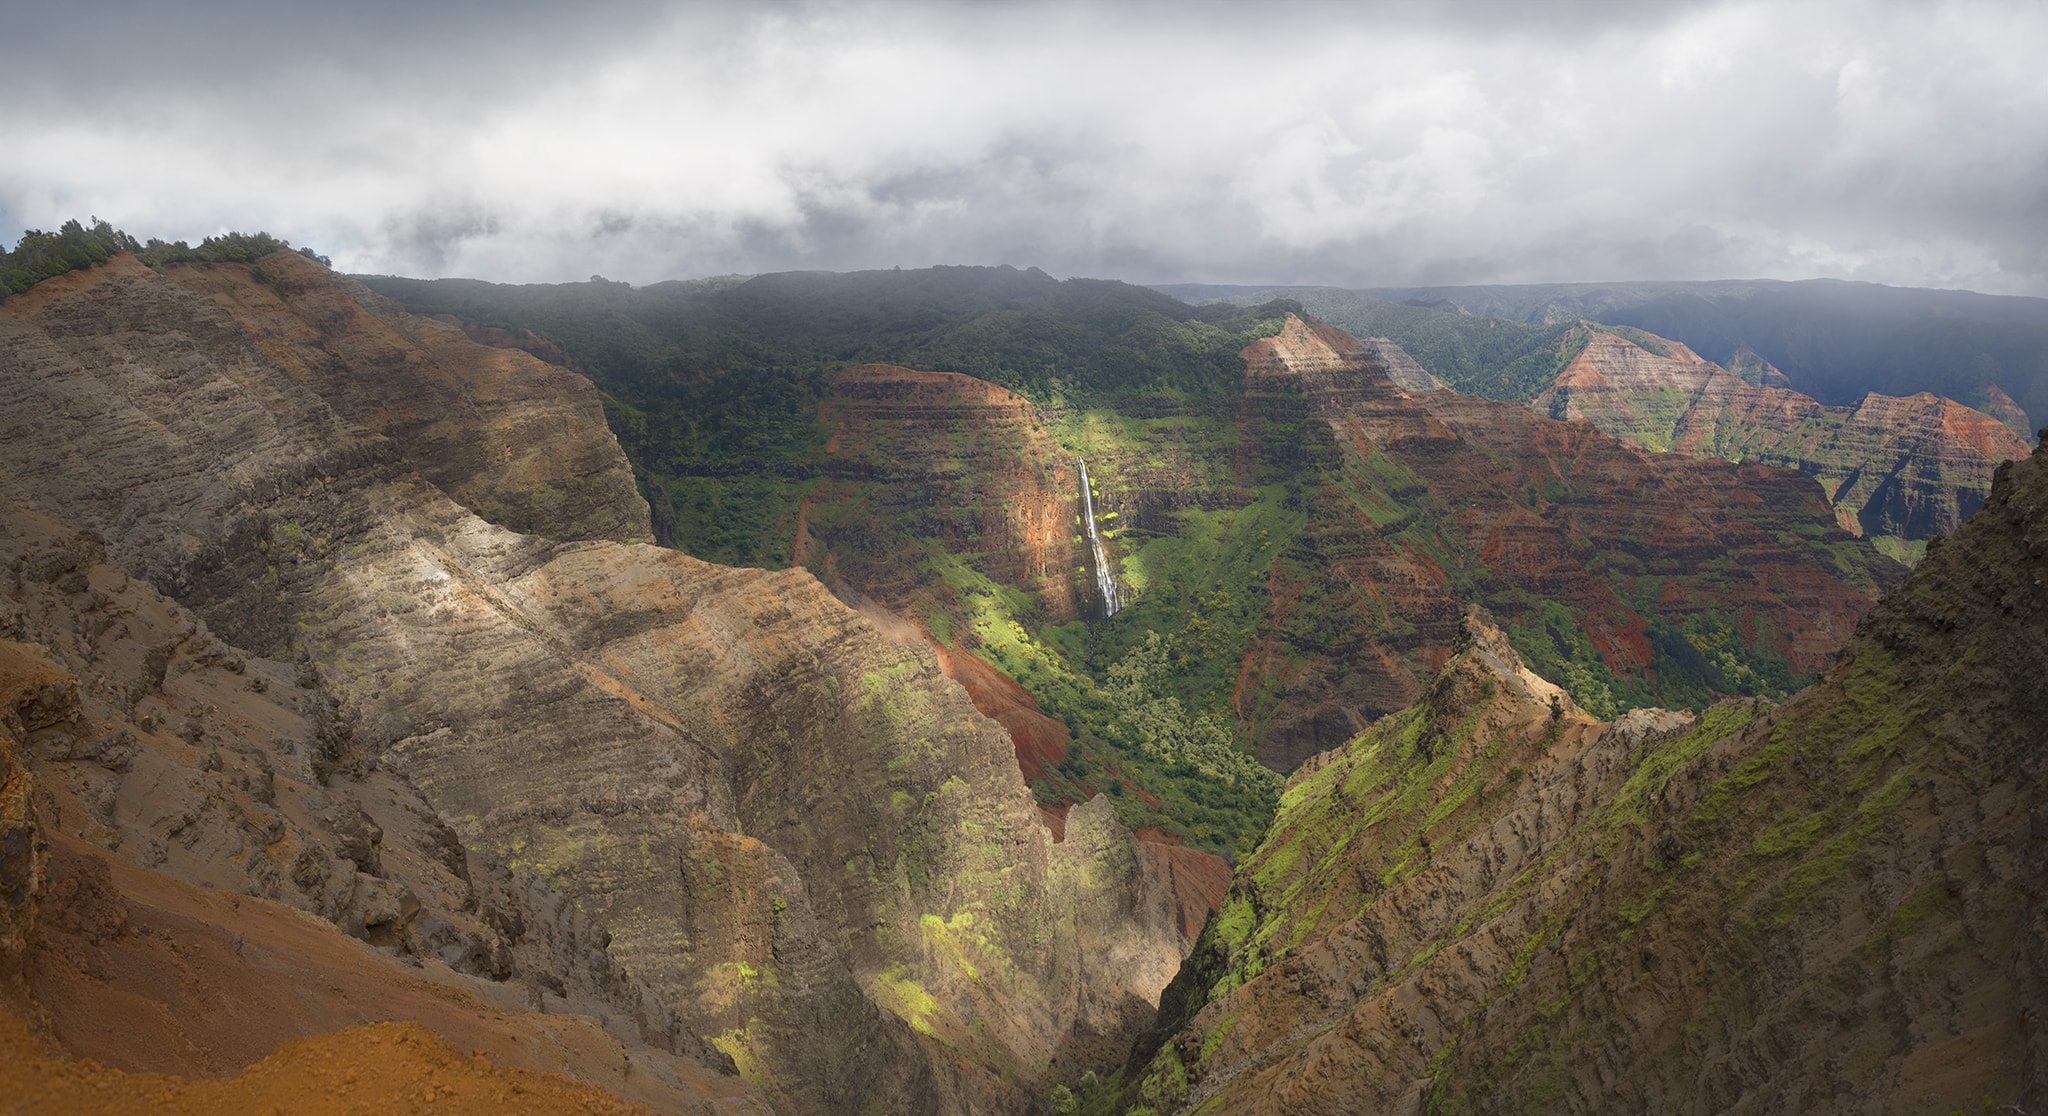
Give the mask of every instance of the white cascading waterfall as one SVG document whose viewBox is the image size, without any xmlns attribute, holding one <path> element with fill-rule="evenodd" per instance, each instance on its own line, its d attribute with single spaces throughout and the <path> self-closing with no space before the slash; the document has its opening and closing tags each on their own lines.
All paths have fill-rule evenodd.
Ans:
<svg viewBox="0 0 2048 1116">
<path fill-rule="evenodd" d="M 1085 459 L 1077 456 L 1084 507 L 1084 522 L 1091 547 L 1096 581 L 1103 603 L 1106 617 L 1114 616 L 1123 606 L 1122 591 L 1112 571 L 1096 521 Z"/>
</svg>

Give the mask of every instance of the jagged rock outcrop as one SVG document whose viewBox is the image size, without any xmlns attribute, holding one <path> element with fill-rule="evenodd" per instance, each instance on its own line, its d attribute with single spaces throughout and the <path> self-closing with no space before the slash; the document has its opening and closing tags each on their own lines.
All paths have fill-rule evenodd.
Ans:
<svg viewBox="0 0 2048 1116">
<path fill-rule="evenodd" d="M 1290 317 L 1281 333 L 1248 347 L 1242 460 L 1292 460 L 1304 475 L 1318 477 L 1303 538 L 1272 565 L 1268 612 L 1240 673 L 1238 716 L 1252 728 L 1263 760 L 1281 771 L 1348 738 L 1372 718 L 1403 708 L 1420 696 L 1422 678 L 1448 658 L 1463 598 L 1484 601 L 1509 625 L 1544 625 L 1544 602 L 1567 608 L 1585 632 L 1587 657 L 1619 677 L 1654 675 L 1736 641 L 1808 673 L 1823 668 L 1897 568 L 1837 528 L 1817 486 L 1788 469 L 1644 453 L 1591 427 L 1542 419 L 1523 407 L 1445 391 L 1410 394 L 1395 385 L 1365 346 L 1335 328 Z M 1290 440 L 1252 434 L 1254 430 L 1300 430 Z"/>
<path fill-rule="evenodd" d="M 1469 618 L 1458 652 L 1415 707 L 1375 725 L 1290 788 L 1274 825 L 1166 996 L 1157 1048 L 1125 1097 L 1141 1111 L 1320 1112 L 1558 1111 L 1815 1112 L 2033 1111 L 2048 1102 L 2048 1048 L 2036 1016 L 2048 996 L 2048 919 L 2037 865 L 2048 851 L 2048 802 L 2041 785 L 2048 698 L 2048 454 L 1999 467 L 1987 505 L 1870 612 L 1837 666 L 1781 708 L 1750 700 L 1716 705 L 1700 721 L 1640 709 L 1605 727 L 1546 699 L 1490 628 Z"/>
<path fill-rule="evenodd" d="M 136 661 L 109 676 L 110 700 L 151 718 L 146 751 L 166 775 L 117 785 L 73 762 L 78 825 L 195 878 L 306 905 L 367 936 L 424 957 L 478 923 L 477 942 L 515 940 L 512 962 L 544 1007 L 623 1013 L 655 1045 L 703 1053 L 708 1040 L 784 1111 L 1025 1109 L 1054 1077 L 1115 1060 L 1193 936 L 1186 894 L 1103 805 L 1054 844 L 1020 776 L 1010 740 L 921 649 L 906 647 L 842 604 L 806 571 L 731 570 L 640 544 L 648 517 L 586 381 L 519 352 L 476 347 L 452 326 L 403 314 L 298 256 L 153 273 L 128 261 L 51 280 L 0 309 L 0 491 L 66 538 L 95 540 L 91 565 L 170 616 L 148 629 L 101 604 L 76 603 L 79 629 Z M 133 681 L 190 659 L 238 681 L 155 699 Z M 465 890 L 537 897 L 499 920 L 451 901 Z M 191 808 L 158 816 L 163 779 L 190 787 Z M 240 753 L 214 739 L 277 741 Z M 522 962 L 515 941 L 554 952 Z M 290 842 L 321 851 L 302 865 Z"/>
<path fill-rule="evenodd" d="M 1889 554 L 1915 560 L 1927 540 L 1952 530 L 1982 505 L 1996 464 L 2028 454 L 2028 442 L 2000 418 L 1925 392 L 1904 398 L 1870 393 L 1852 407 L 1830 407 L 1761 376 L 1756 383 L 1702 358 L 1680 343 L 1642 334 L 1641 342 L 1587 327 L 1582 350 L 1529 406 L 1550 417 L 1586 421 L 1645 448 L 1793 467 L 1820 480 L 1843 527 L 1856 533 L 1885 539 Z"/>
</svg>

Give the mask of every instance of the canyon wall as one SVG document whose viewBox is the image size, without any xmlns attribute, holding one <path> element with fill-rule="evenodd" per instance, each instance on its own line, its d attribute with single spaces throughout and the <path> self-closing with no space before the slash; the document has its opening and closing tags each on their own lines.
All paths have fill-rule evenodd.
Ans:
<svg viewBox="0 0 2048 1116">
<path fill-rule="evenodd" d="M 253 264 L 147 270 L 128 259 L 49 281 L 0 308 L 0 482 L 5 495 L 122 580 L 192 617 L 192 630 L 135 650 L 143 678 L 180 654 L 242 664 L 233 695 L 168 695 L 137 713 L 183 742 L 162 761 L 195 805 L 158 800 L 159 779 L 79 789 L 103 848 L 229 888 L 307 908 L 415 957 L 464 950 L 494 980 L 493 950 L 521 936 L 447 878 L 498 871 L 508 892 L 551 897 L 574 944 L 559 961 L 511 959 L 541 1008 L 610 1011 L 654 1046 L 729 1064 L 782 1111 L 1025 1109 L 1053 1077 L 1115 1060 L 1200 928 L 1159 853 L 1143 850 L 1105 802 L 1074 810 L 1056 844 L 1026 790 L 1009 736 L 944 675 L 930 649 L 905 645 L 847 607 L 806 571 L 729 570 L 646 545 L 647 513 L 587 380 L 516 351 L 475 346 L 454 326 L 408 315 L 305 259 L 284 253 Z M 289 770 L 324 820 L 293 846 L 293 815 L 259 802 Z M 211 733 L 264 742 L 245 754 L 205 746 Z M 285 711 L 240 712 L 266 696 Z"/>
<path fill-rule="evenodd" d="M 1912 1112 L 2038 1107 L 2048 1100 L 2048 1049 L 2034 1020 L 2048 990 L 2048 929 L 2037 871 L 2044 847 L 2040 744 L 2048 735 L 2048 455 L 2000 466 L 1986 505 L 1866 616 L 1840 662 L 1782 707 L 1750 699 L 1719 704 L 1700 717 L 1639 709 L 1608 725 L 1593 721 L 1524 667 L 1485 615 L 1468 614 L 1453 656 L 1413 707 L 1302 767 L 1262 848 L 1242 865 L 1223 907 L 1165 998 L 1161 1027 L 1135 1064 L 1124 1102 L 1135 1111 L 1323 1112 L 1408 1111 Z"/>
<path fill-rule="evenodd" d="M 1784 381 L 1767 365 L 1755 384 L 1703 358 L 1677 342 L 1642 334 L 1641 343 L 1609 332 L 1587 329 L 1584 348 L 1530 406 L 1549 417 L 1588 421 L 1607 432 L 1650 449 L 1797 468 L 1821 482 L 1842 526 L 1858 534 L 1881 538 L 1894 556 L 1917 559 L 1927 540 L 1953 530 L 1983 504 L 1996 464 L 2028 454 L 2028 441 L 1998 417 L 1925 392 L 1901 398 L 1870 393 L 1854 406 L 1824 406 L 1807 395 L 1770 384 Z"/>
<path fill-rule="evenodd" d="M 1411 394 L 1397 387 L 1365 346 L 1332 327 L 1291 317 L 1279 335 L 1248 347 L 1241 460 L 1284 458 L 1315 481 L 1306 531 L 1272 566 L 1268 609 L 1239 677 L 1239 715 L 1253 725 L 1262 758 L 1280 771 L 1347 739 L 1373 718 L 1408 706 L 1450 652 L 1463 602 L 1484 602 L 1520 640 L 1559 639 L 1572 669 L 1608 672 L 1569 687 L 1581 698 L 1633 677 L 1670 688 L 1678 668 L 1734 648 L 1777 658 L 1795 675 L 1822 669 L 1897 569 L 1836 526 L 1818 485 L 1788 469 L 1645 453 L 1589 426 L 1552 421 L 1518 406 L 1440 390 Z M 1584 637 L 1560 627 L 1545 605 L 1564 607 Z M 1731 690 L 1746 667 L 1732 660 L 1717 676 Z"/>
</svg>

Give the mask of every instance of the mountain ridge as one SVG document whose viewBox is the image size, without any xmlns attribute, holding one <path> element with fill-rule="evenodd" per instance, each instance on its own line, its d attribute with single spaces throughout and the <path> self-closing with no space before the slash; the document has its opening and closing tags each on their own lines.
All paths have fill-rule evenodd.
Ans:
<svg viewBox="0 0 2048 1116">
<path fill-rule="evenodd" d="M 1580 351 L 1549 386 L 1529 402 L 1532 409 L 1558 419 L 1581 419 L 1652 450 L 1760 461 L 1795 468 L 1821 481 L 1842 525 L 1856 534 L 1877 537 L 1893 557 L 1915 558 L 1928 539 L 1952 530 L 1982 505 L 1996 464 L 2027 455 L 2031 447 L 1997 418 L 1925 392 L 1903 398 L 1867 394 L 1852 407 L 1828 407 L 1790 388 L 1757 385 L 1699 357 L 1684 345 L 1649 335 L 1632 338 L 1589 328 Z M 1775 369 L 1765 363 L 1756 378 L 1766 381 Z"/>
<path fill-rule="evenodd" d="M 1683 342 L 1708 359 L 1733 368 L 1747 350 L 1782 370 L 1791 386 L 1829 405 L 1851 405 L 1868 392 L 1903 396 L 1926 390 L 2009 419 L 2017 433 L 2032 440 L 2037 417 L 2048 411 L 2048 299 L 1816 279 L 1596 283 L 1388 288 L 1162 286 L 1155 289 L 1193 300 L 1259 301 L 1287 296 L 1348 328 L 1369 332 L 1390 331 L 1427 366 L 1465 388 L 1498 398 L 1532 396 L 1554 373 L 1537 352 L 1572 322 L 1587 319 L 1644 330 Z M 1457 324 L 1430 304 L 1455 304 L 1474 317 Z M 1507 369 L 1507 376 L 1475 383 L 1464 380 L 1490 365 Z M 2022 409 L 2008 417 L 2001 399 Z"/>
<path fill-rule="evenodd" d="M 2038 909 L 2040 884 L 2022 866 L 2040 855 L 2039 743 L 2048 736 L 2040 665 L 2048 654 L 2048 454 L 1999 466 L 1989 501 L 1866 617 L 1840 662 L 1788 703 L 1724 702 L 1698 720 L 1639 710 L 1606 727 L 1520 683 L 1519 662 L 1483 615 L 1468 615 L 1461 651 L 1420 702 L 1307 769 L 1165 999 L 1161 1026 L 1134 1062 L 1121 1094 L 1133 1112 L 1405 1110 L 1923 1111 L 2040 1103 L 2048 1086 L 2048 1052 L 2030 1018 L 2048 979 L 2048 928 Z"/>
</svg>

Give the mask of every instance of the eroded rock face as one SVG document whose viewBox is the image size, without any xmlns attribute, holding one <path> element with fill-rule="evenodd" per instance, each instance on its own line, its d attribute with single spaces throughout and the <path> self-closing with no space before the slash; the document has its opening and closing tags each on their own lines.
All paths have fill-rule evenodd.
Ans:
<svg viewBox="0 0 2048 1116">
<path fill-rule="evenodd" d="M 1410 393 L 1449 390 L 1446 384 L 1433 375 L 1396 343 L 1385 337 L 1367 337 L 1358 339 L 1361 349 L 1380 364 L 1398 387 Z"/>
<path fill-rule="evenodd" d="M 1505 626 L 1530 620 L 1536 601 L 1561 603 L 1582 619 L 1591 650 L 1616 676 L 1653 668 L 1652 619 L 1671 626 L 1713 614 L 1739 617 L 1738 637 L 1804 674 L 1825 666 L 1897 567 L 1866 548 L 1851 547 L 1812 481 L 1786 469 L 1644 453 L 1591 427 L 1543 419 L 1522 407 L 1444 391 L 1411 393 L 1396 387 L 1363 344 L 1331 327 L 1290 317 L 1282 333 L 1246 348 L 1246 434 L 1238 452 L 1249 459 L 1285 454 L 1321 464 L 1304 540 L 1273 564 L 1269 611 L 1239 674 L 1240 718 L 1254 729 L 1262 760 L 1280 770 L 1347 740 L 1374 717 L 1403 708 L 1420 696 L 1420 681 L 1449 657 L 1464 598 L 1489 602 Z M 1274 443 L 1251 432 L 1292 426 L 1306 431 L 1298 442 Z"/>
<path fill-rule="evenodd" d="M 2002 419 L 1926 392 L 1899 398 L 1870 393 L 1854 407 L 1827 407 L 1803 394 L 1762 381 L 1753 384 L 1672 341 L 1652 337 L 1645 342 L 1669 350 L 1661 355 L 1612 332 L 1588 331 L 1585 348 L 1529 406 L 1553 418 L 1582 420 L 1649 449 L 1794 467 L 1820 481 L 1843 527 L 1856 533 L 1918 543 L 1951 531 L 1982 505 L 1996 464 L 2028 454 L 2028 442 Z M 1899 557 L 1917 558 L 1919 547 L 1895 546 Z"/>
<path fill-rule="evenodd" d="M 1986 506 L 1870 613 L 1839 664 L 1782 708 L 1752 701 L 1718 704 L 1699 721 L 1641 709 L 1605 727 L 1546 699 L 1478 619 L 1417 706 L 1375 725 L 1290 788 L 1274 826 L 1166 996 L 1158 1049 L 1124 1099 L 1162 1111 L 1329 1113 L 1368 1111 L 1920 1112 L 2007 1105 L 2030 1111 L 2048 1099 L 2048 1052 L 2034 1019 L 2048 991 L 2048 926 L 2037 865 L 2048 850 L 2040 776 L 2048 717 L 2048 455 L 2001 467 Z"/>
<path fill-rule="evenodd" d="M 836 371 L 827 380 L 822 412 L 828 433 L 826 479 L 812 492 L 796 558 L 830 578 L 835 572 L 902 615 L 921 621 L 934 606 L 958 616 L 959 601 L 928 598 L 948 591 L 944 584 L 911 576 L 925 555 L 905 550 L 908 544 L 938 541 L 946 552 L 980 554 L 980 571 L 998 583 L 1020 587 L 1038 597 L 1051 620 L 1070 620 L 1085 611 L 1088 583 L 1075 577 L 1088 558 L 1075 542 L 1079 479 L 1075 464 L 1044 431 L 1042 420 L 1029 401 L 1002 387 L 966 375 L 871 364 Z M 876 525 L 887 524 L 891 537 L 873 537 Z"/>
<path fill-rule="evenodd" d="M 1027 782 L 1065 758 L 1070 741 L 1066 726 L 1040 712 L 1034 697 L 967 648 L 961 638 L 973 623 L 959 593 L 932 565 L 935 555 L 973 555 L 975 572 L 1030 593 L 1049 620 L 1064 621 L 1097 607 L 1078 536 L 1079 480 L 1074 461 L 1052 441 L 1032 403 L 1007 389 L 967 375 L 871 364 L 841 370 L 828 377 L 822 410 L 827 439 L 825 475 L 800 504 L 793 554 L 841 597 L 883 628 L 930 645 L 946 675 L 963 684 L 976 708 L 1010 733 Z"/>
<path fill-rule="evenodd" d="M 187 1075 L 234 1074 L 286 1038 L 332 1030 L 370 1018 L 416 1018 L 458 1038 L 493 1030 L 471 1024 L 486 1007 L 498 1018 L 493 1055 L 510 1065 L 559 1069 L 661 1107 L 707 1103 L 720 1112 L 765 1111 L 758 1093 L 697 1059 L 724 1060 L 689 1035 L 648 1035 L 642 1021 L 661 1018 L 659 1003 L 605 954 L 604 932 L 543 884 L 463 842 L 412 785 L 367 766 L 353 711 L 335 699 L 316 664 L 263 658 L 220 640 L 203 620 L 106 561 L 103 539 L 10 503 L 0 505 L 0 700 L 0 733 L 33 789 L 28 811 L 9 811 L 36 856 L 27 934 L 13 940 L 22 968 L 11 1006 L 41 1020 L 65 1050 L 122 1070 Z M 580 1014 L 557 1025 L 528 1012 L 541 1006 Z M 382 947 L 365 953 L 351 937 Z"/>
<path fill-rule="evenodd" d="M 0 992 L 23 978 L 48 881 L 47 851 L 34 815 L 35 780 L 29 759 L 30 734 L 70 721 L 78 714 L 77 684 L 36 647 L 0 639 Z M 9 603 L 2 634 L 16 634 L 20 626 L 19 608 Z"/>
<path fill-rule="evenodd" d="M 1009 739 L 923 651 L 886 636 L 804 571 L 731 570 L 640 544 L 647 516 L 584 381 L 516 352 L 476 348 L 451 327 L 398 314 L 302 260 L 272 257 L 251 268 L 141 269 L 130 262 L 59 278 L 0 308 L 0 385 L 15 417 L 0 445 L 0 487 L 49 533 L 98 539 L 106 571 L 164 615 L 150 626 L 64 598 L 78 629 L 135 661 L 108 675 L 118 713 L 137 722 L 135 767 L 166 772 L 106 790 L 73 755 L 125 755 L 126 743 L 63 748 L 97 838 L 162 856 L 188 876 L 304 904 L 386 946 L 426 955 L 477 927 L 485 967 L 502 939 L 544 1006 L 619 1005 L 657 1045 L 725 1054 L 782 1109 L 1023 1110 L 1056 1075 L 1114 1061 L 1191 941 L 1190 894 L 1100 806 L 1055 846 L 1025 788 Z M 188 660 L 235 682 L 197 694 L 152 698 Z M 525 898 L 497 917 L 455 899 L 486 890 Z M 190 805 L 159 817 L 164 780 L 190 788 Z M 246 753 L 214 741 L 277 739 Z M 547 955 L 526 970 L 517 942 Z"/>
</svg>

